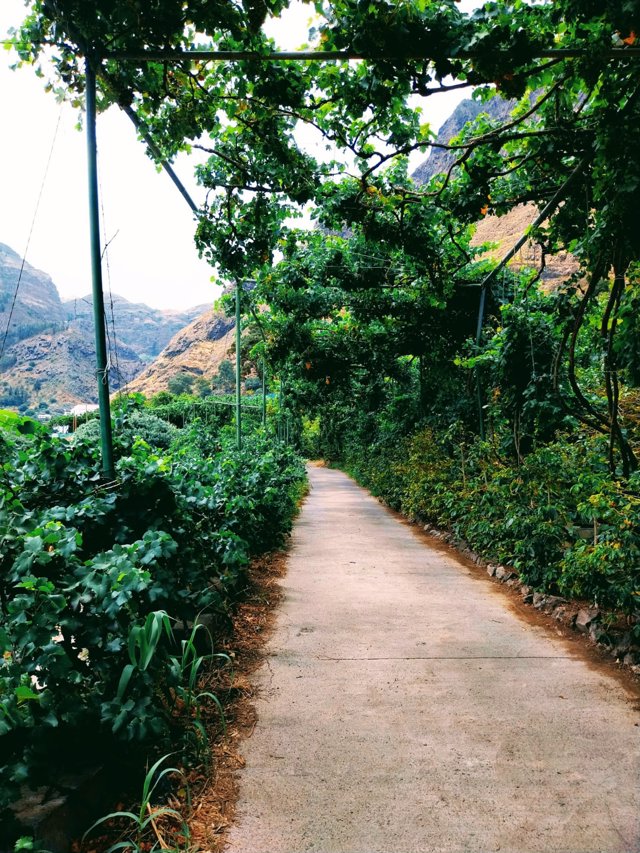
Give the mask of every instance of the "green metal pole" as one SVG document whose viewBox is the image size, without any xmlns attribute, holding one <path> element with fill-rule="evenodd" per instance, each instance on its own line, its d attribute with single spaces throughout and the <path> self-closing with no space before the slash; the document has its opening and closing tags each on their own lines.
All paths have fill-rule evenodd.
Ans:
<svg viewBox="0 0 640 853">
<path fill-rule="evenodd" d="M 266 429 L 266 363 L 264 359 L 262 359 L 262 424 Z"/>
<path fill-rule="evenodd" d="M 425 401 L 425 382 L 424 375 L 425 371 L 424 360 L 424 354 L 420 354 L 418 363 L 419 367 L 419 411 L 420 417 L 424 417 L 426 408 Z"/>
<path fill-rule="evenodd" d="M 476 348 L 479 348 L 481 340 L 485 309 L 486 298 L 487 282 L 485 281 L 481 287 L 479 307 L 477 322 L 476 339 Z M 479 368 L 476 366 L 475 370 L 476 376 L 476 386 L 480 437 L 483 441 L 485 437 L 483 408 L 483 398 L 480 374 Z"/>
<path fill-rule="evenodd" d="M 236 325 L 235 332 L 236 356 L 236 443 L 239 450 L 242 445 L 241 424 L 241 284 L 238 280 L 236 284 L 235 321 Z"/>
<path fill-rule="evenodd" d="M 98 396 L 100 419 L 102 466 L 103 474 L 106 479 L 113 480 L 115 475 L 114 470 L 113 447 L 110 406 L 104 307 L 99 219 L 99 206 L 97 166 L 96 117 L 96 78 L 89 57 L 86 61 L 86 106 L 89 213 L 94 325 L 96 350 L 96 375 L 98 383 Z"/>
</svg>

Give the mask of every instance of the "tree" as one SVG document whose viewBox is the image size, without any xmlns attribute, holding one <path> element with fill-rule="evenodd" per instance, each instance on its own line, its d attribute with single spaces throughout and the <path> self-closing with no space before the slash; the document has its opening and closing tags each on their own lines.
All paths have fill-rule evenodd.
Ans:
<svg viewBox="0 0 640 853">
<path fill-rule="evenodd" d="M 227 394 L 235 388 L 235 370 L 231 362 L 225 359 L 221 361 L 216 375 L 213 380 L 213 384 L 215 388 Z"/>
<path fill-rule="evenodd" d="M 256 376 L 250 376 L 245 379 L 244 383 L 245 391 L 254 392 L 260 390 L 262 387 L 262 381 L 260 377 Z"/>
<path fill-rule="evenodd" d="M 204 398 L 210 396 L 212 393 L 212 382 L 204 377 L 197 377 L 195 380 L 193 389 L 195 394 L 199 397 Z"/>
<path fill-rule="evenodd" d="M 180 373 L 173 376 L 169 379 L 167 387 L 171 394 L 177 394 L 190 393 L 192 389 L 195 377 L 186 373 Z"/>
</svg>

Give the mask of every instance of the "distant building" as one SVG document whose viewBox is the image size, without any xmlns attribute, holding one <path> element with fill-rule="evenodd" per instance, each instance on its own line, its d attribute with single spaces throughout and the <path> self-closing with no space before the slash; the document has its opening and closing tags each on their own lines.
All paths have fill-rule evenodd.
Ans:
<svg viewBox="0 0 640 853">
<path fill-rule="evenodd" d="M 78 416 L 82 415 L 98 410 L 99 406 L 96 404 L 78 404 L 69 410 L 64 412 L 67 415 Z"/>
</svg>

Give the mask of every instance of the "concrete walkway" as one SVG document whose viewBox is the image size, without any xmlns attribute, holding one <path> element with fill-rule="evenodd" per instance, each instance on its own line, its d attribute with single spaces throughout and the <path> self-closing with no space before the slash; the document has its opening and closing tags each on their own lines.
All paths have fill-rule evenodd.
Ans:
<svg viewBox="0 0 640 853">
<path fill-rule="evenodd" d="M 311 467 L 311 491 L 295 528 L 283 603 L 266 662 L 258 674 L 258 725 L 245 746 L 246 767 L 241 773 L 237 824 L 231 829 L 227 851 L 234 853 L 485 853 L 604 853 L 640 851 L 640 718 L 635 700 L 618 681 L 572 654 L 568 643 L 518 617 L 505 594 L 444 552 L 436 550 L 340 472 Z"/>
</svg>

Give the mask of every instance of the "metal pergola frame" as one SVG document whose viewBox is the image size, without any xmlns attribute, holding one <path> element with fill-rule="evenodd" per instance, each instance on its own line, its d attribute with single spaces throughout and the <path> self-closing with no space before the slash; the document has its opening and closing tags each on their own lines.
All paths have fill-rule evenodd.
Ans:
<svg viewBox="0 0 640 853">
<path fill-rule="evenodd" d="M 147 49 L 139 51 L 96 51 L 95 56 L 100 59 L 141 62 L 158 62 L 207 61 L 220 62 L 250 60 L 261 62 L 286 61 L 345 61 L 354 60 L 377 61 L 429 61 L 434 58 L 422 53 L 390 53 L 370 54 L 352 51 L 328 51 L 316 50 L 276 51 L 268 53 L 253 51 L 187 50 L 159 50 Z M 591 55 L 592 52 L 585 48 L 551 48 L 537 51 L 530 59 L 553 59 L 576 58 Z M 640 56 L 640 46 L 630 46 L 622 48 L 610 48 L 600 54 L 604 58 L 620 59 L 632 56 Z M 447 58 L 451 60 L 467 60 L 476 58 L 480 54 L 475 51 L 466 51 Z M 500 55 L 501 51 L 496 51 L 496 55 Z"/>
<path fill-rule="evenodd" d="M 149 62 L 173 63 L 192 62 L 228 62 L 248 60 L 264 63 L 286 61 L 300 62 L 335 61 L 429 61 L 433 58 L 423 54 L 367 54 L 351 51 L 325 51 L 319 50 L 279 51 L 267 53 L 252 51 L 188 50 L 158 50 L 148 49 L 137 51 L 94 51 L 85 56 L 85 71 L 87 104 L 86 127 L 88 160 L 89 213 L 94 317 L 96 348 L 96 371 L 100 416 L 102 464 L 104 478 L 111 480 L 115 477 L 110 407 L 100 241 L 96 127 L 96 61 L 112 60 L 142 64 Z M 537 51 L 530 59 L 570 59 L 584 57 L 591 53 L 586 49 L 551 49 Z M 640 56 L 640 47 L 629 46 L 622 48 L 610 48 L 600 54 L 604 58 L 620 60 Z M 197 214 L 197 207 L 169 164 L 160 156 L 161 163 L 193 211 Z M 478 327 L 481 328 L 487 284 L 497 270 L 501 269 L 515 252 L 516 247 L 482 283 Z M 478 52 L 463 52 L 449 59 L 472 60 Z M 237 442 L 241 443 L 239 392 L 238 385 L 237 418 Z M 135 112 L 130 108 L 124 109 L 139 130 L 141 126 Z M 154 154 L 160 154 L 153 141 L 141 131 Z M 236 286 L 236 316 L 239 309 L 239 285 Z M 239 344 L 235 360 L 239 359 Z"/>
</svg>

